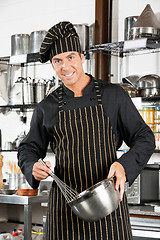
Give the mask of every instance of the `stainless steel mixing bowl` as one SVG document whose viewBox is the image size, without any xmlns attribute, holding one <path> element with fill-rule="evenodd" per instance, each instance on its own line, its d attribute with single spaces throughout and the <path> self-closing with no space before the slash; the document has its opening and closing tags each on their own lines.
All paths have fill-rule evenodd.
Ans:
<svg viewBox="0 0 160 240">
<path fill-rule="evenodd" d="M 77 216 L 83 220 L 90 222 L 96 221 L 103 218 L 108 215 L 112 212 L 117 209 L 119 202 L 119 191 L 114 190 L 114 184 L 112 180 L 108 180 L 106 179 L 102 181 L 89 188 L 78 195 L 76 199 L 72 200 L 69 204 L 73 211 Z"/>
</svg>

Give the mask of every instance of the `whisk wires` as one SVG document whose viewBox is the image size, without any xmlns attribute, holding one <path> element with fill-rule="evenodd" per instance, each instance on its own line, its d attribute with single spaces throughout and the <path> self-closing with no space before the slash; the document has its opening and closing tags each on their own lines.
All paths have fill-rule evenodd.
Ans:
<svg viewBox="0 0 160 240">
<path fill-rule="evenodd" d="M 65 183 L 60 179 L 52 172 L 50 175 L 55 181 L 61 191 L 67 202 L 68 203 L 72 201 L 77 197 L 79 193 L 73 189 Z M 42 159 L 39 159 L 38 161 L 45 166 L 48 167 Z"/>
</svg>

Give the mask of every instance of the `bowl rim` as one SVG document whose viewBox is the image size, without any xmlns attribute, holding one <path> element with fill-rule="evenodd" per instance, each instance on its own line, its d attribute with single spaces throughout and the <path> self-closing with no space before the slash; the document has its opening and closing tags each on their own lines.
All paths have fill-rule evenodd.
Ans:
<svg viewBox="0 0 160 240">
<path fill-rule="evenodd" d="M 101 191 L 108 187 L 112 184 L 113 184 L 113 180 L 111 179 L 109 180 L 105 179 L 101 181 L 88 188 L 80 193 L 72 200 L 67 204 L 72 205 L 74 205 L 75 202 L 81 202 L 96 194 Z"/>
</svg>

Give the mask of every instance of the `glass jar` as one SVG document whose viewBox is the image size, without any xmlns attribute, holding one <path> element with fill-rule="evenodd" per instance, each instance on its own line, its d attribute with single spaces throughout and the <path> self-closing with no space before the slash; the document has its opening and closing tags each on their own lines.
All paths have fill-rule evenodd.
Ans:
<svg viewBox="0 0 160 240">
<path fill-rule="evenodd" d="M 155 107 L 154 110 L 154 119 L 156 120 L 160 120 L 160 107 Z"/>
<path fill-rule="evenodd" d="M 142 112 L 142 117 L 146 123 L 147 124 L 154 124 L 154 107 L 143 107 Z"/>
<path fill-rule="evenodd" d="M 156 149 L 159 150 L 160 150 L 160 133 L 156 133 L 154 134 L 155 136 L 155 141 Z"/>
<path fill-rule="evenodd" d="M 160 133 L 160 107 L 155 107 L 154 114 L 154 119 L 155 127 L 155 131 L 156 133 Z"/>
</svg>

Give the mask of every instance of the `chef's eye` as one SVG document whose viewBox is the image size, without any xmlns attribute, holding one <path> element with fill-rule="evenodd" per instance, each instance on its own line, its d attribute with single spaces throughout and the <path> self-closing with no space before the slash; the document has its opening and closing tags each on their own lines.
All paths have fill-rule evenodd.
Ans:
<svg viewBox="0 0 160 240">
<path fill-rule="evenodd" d="M 57 59 L 52 61 L 54 62 L 53 63 L 56 65 L 60 64 L 61 62 L 61 60 Z"/>
<path fill-rule="evenodd" d="M 75 57 L 71 56 L 70 55 L 69 60 L 73 60 L 74 58 Z"/>
</svg>

